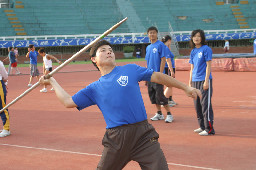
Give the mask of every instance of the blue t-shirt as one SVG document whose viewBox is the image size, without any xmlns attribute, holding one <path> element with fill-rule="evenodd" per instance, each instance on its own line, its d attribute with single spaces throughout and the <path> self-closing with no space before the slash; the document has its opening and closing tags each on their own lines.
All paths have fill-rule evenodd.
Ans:
<svg viewBox="0 0 256 170">
<path fill-rule="evenodd" d="M 30 64 L 34 64 L 37 65 L 37 56 L 40 54 L 36 51 L 32 52 L 33 51 L 30 51 L 29 56 L 30 60 Z"/>
<path fill-rule="evenodd" d="M 166 45 L 162 42 L 158 40 L 153 44 L 151 44 L 147 46 L 146 50 L 146 54 L 145 59 L 147 62 L 147 68 L 153 69 L 156 72 L 160 72 L 161 58 L 164 57 L 165 57 L 165 47 Z"/>
<path fill-rule="evenodd" d="M 15 63 L 16 61 L 16 57 L 14 52 L 12 51 L 10 51 L 9 54 L 9 59 L 11 63 Z"/>
<path fill-rule="evenodd" d="M 254 55 L 256 55 L 256 38 L 254 41 L 254 47 L 253 45 L 254 49 Z"/>
<path fill-rule="evenodd" d="M 147 118 L 146 112 L 140 89 L 138 82 L 143 81 L 150 81 L 153 73 L 153 69 L 149 69 L 134 64 L 130 64 L 123 66 L 116 66 L 109 74 L 102 76 L 99 80 L 92 83 L 85 88 L 76 93 L 72 98 L 77 107 L 79 111 L 89 106 L 93 105 L 97 105 L 101 111 L 104 117 L 105 121 L 107 125 L 107 129 L 127 124 L 131 124 L 146 120 Z"/>
<path fill-rule="evenodd" d="M 193 64 L 194 65 L 194 69 L 192 71 L 192 80 L 193 82 L 197 81 L 201 81 L 205 80 L 206 73 L 206 69 L 207 65 L 206 62 L 212 60 L 212 52 L 211 48 L 206 45 L 204 45 L 199 48 L 195 48 L 191 51 L 189 63 Z M 210 72 L 209 80 L 210 79 L 212 79 L 212 76 Z"/>
<path fill-rule="evenodd" d="M 166 45 L 165 52 L 165 56 L 166 58 L 170 58 L 172 63 L 172 68 L 176 68 L 175 67 L 174 55 L 170 50 Z M 168 68 L 168 65 L 166 61 L 165 67 Z"/>
</svg>

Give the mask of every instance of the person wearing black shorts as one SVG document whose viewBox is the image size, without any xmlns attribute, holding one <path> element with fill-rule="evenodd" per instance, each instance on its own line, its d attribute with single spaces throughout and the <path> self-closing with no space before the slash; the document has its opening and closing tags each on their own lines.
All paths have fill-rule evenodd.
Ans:
<svg viewBox="0 0 256 170">
<path fill-rule="evenodd" d="M 147 62 L 147 68 L 149 68 L 155 71 L 155 72 L 159 72 L 163 73 L 166 60 L 165 51 L 166 46 L 165 46 L 163 42 L 159 41 L 157 38 L 158 31 L 156 27 L 152 26 L 153 27 L 149 27 L 147 31 L 151 44 L 147 46 L 145 59 Z M 168 99 L 165 97 L 164 92 L 164 87 L 162 84 L 158 84 L 153 82 L 148 82 L 148 92 L 151 103 L 155 105 L 156 107 L 157 112 L 151 119 L 152 121 L 165 120 L 166 123 L 171 123 L 173 120 L 173 115 L 171 114 L 170 107 L 168 104 Z M 166 120 L 164 117 L 161 110 L 161 106 L 163 106 L 167 113 Z"/>
<path fill-rule="evenodd" d="M 166 35 L 166 36 L 162 38 L 162 41 L 166 46 L 165 50 L 166 62 L 164 70 L 164 73 L 175 78 L 175 66 L 174 55 L 170 50 L 171 41 L 171 37 L 168 35 Z M 177 103 L 173 101 L 172 90 L 172 88 L 169 88 L 167 87 L 164 92 L 164 94 L 168 99 L 168 103 L 170 107 L 177 105 Z"/>
</svg>

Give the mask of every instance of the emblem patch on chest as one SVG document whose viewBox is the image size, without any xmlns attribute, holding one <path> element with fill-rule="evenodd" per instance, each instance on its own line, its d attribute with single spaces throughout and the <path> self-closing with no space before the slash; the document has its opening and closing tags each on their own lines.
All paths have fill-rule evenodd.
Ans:
<svg viewBox="0 0 256 170">
<path fill-rule="evenodd" d="M 120 78 L 116 81 L 122 86 L 126 86 L 128 83 L 128 76 L 120 76 Z"/>
<path fill-rule="evenodd" d="M 157 48 L 153 48 L 153 53 L 156 53 L 157 52 Z"/>
<path fill-rule="evenodd" d="M 202 56 L 202 52 L 199 52 L 198 54 L 198 58 L 201 58 Z"/>
</svg>

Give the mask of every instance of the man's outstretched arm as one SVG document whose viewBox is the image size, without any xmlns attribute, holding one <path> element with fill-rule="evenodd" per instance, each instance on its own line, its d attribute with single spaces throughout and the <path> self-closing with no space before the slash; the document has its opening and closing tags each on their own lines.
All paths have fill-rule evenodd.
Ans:
<svg viewBox="0 0 256 170">
<path fill-rule="evenodd" d="M 72 97 L 60 86 L 56 80 L 52 77 L 48 79 L 45 79 L 43 75 L 39 80 L 41 84 L 50 85 L 54 88 L 56 95 L 60 102 L 67 108 L 72 108 L 77 107 L 77 106 L 72 99 Z"/>
<path fill-rule="evenodd" d="M 172 77 L 162 73 L 158 72 L 154 72 L 151 77 L 151 82 L 153 82 L 164 85 L 168 87 L 174 87 L 183 90 L 187 95 L 188 96 L 194 98 L 200 97 L 200 99 L 202 95 L 200 91 L 201 90 L 196 89 L 185 84 L 173 78 Z"/>
</svg>

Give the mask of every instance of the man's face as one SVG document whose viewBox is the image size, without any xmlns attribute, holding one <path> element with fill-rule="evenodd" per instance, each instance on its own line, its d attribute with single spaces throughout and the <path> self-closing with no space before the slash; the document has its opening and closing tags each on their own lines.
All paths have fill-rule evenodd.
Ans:
<svg viewBox="0 0 256 170">
<path fill-rule="evenodd" d="M 34 47 L 30 48 L 31 51 L 35 51 L 35 47 L 33 46 Z"/>
<path fill-rule="evenodd" d="M 154 41 L 157 40 L 157 31 L 155 30 L 151 30 L 148 32 L 148 36 L 150 40 L 150 41 Z"/>
<path fill-rule="evenodd" d="M 92 61 L 94 62 L 99 66 L 111 65 L 115 65 L 115 55 L 112 49 L 109 45 L 104 45 L 98 48 L 96 53 L 96 57 L 92 57 Z"/>
</svg>

